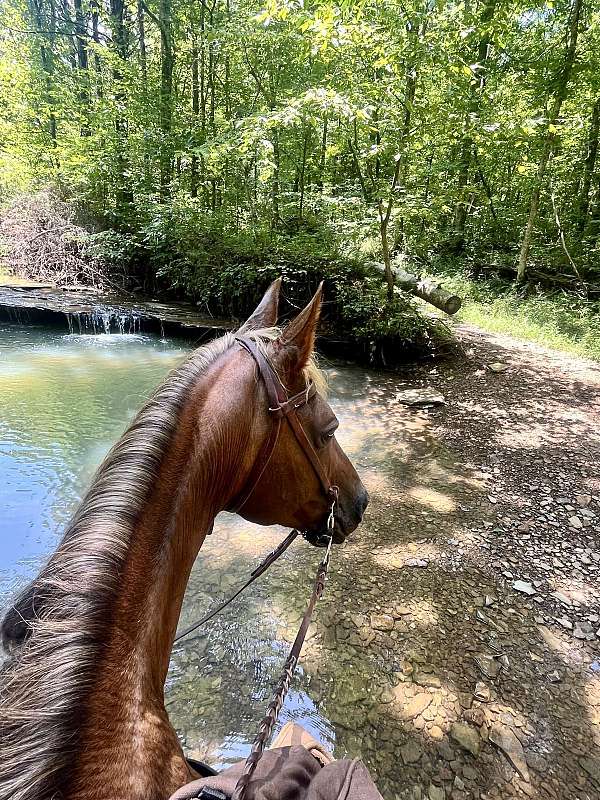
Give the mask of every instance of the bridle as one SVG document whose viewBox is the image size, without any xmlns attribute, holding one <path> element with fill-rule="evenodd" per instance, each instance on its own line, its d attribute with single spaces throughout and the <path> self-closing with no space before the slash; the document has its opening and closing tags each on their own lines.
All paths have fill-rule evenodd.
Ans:
<svg viewBox="0 0 600 800">
<path fill-rule="evenodd" d="M 252 467 L 243 489 L 229 504 L 226 510 L 238 514 L 251 497 L 267 467 L 277 444 L 283 419 L 287 420 L 300 446 L 314 470 L 329 503 L 325 534 L 311 535 L 309 543 L 328 548 L 320 565 L 325 565 L 326 575 L 335 525 L 335 512 L 339 491 L 338 487 L 330 482 L 327 472 L 297 416 L 297 411 L 308 403 L 316 394 L 316 388 L 311 381 L 303 390 L 290 398 L 274 369 L 251 338 L 235 336 L 235 341 L 251 355 L 257 366 L 267 391 L 269 412 L 274 415 L 275 421 Z M 177 635 L 174 640 L 175 644 L 197 630 L 224 609 L 263 574 L 288 548 L 299 535 L 308 538 L 308 533 L 293 529 L 277 547 L 273 549 L 251 573 L 246 582 L 227 598 Z"/>
<path fill-rule="evenodd" d="M 254 463 L 244 489 L 231 503 L 227 510 L 239 513 L 247 503 L 265 472 L 277 444 L 283 420 L 287 421 L 293 432 L 298 443 L 312 467 L 328 500 L 330 507 L 327 525 L 328 532 L 333 531 L 334 514 L 340 488 L 330 482 L 328 474 L 300 421 L 297 412 L 308 403 L 317 394 L 315 384 L 309 380 L 305 389 L 290 398 L 275 370 L 261 351 L 254 340 L 248 337 L 235 337 L 235 341 L 250 354 L 256 364 L 266 390 L 268 399 L 268 410 L 275 421 Z"/>
<path fill-rule="evenodd" d="M 315 384 L 309 381 L 305 389 L 290 398 L 276 372 L 252 338 L 239 336 L 234 340 L 250 354 L 256 364 L 267 393 L 269 413 L 273 415 L 275 421 L 252 467 L 244 488 L 230 504 L 227 510 L 238 513 L 249 500 L 266 470 L 277 444 L 283 421 L 287 421 L 318 479 L 329 504 L 326 533 L 310 542 L 326 546 L 326 551 L 319 564 L 312 592 L 298 632 L 285 663 L 273 696 L 262 721 L 241 775 L 233 792 L 232 800 L 244 800 L 249 783 L 269 739 L 288 690 L 317 601 L 321 598 L 325 585 L 329 563 L 335 524 L 335 510 L 340 489 L 330 482 L 328 474 L 300 421 L 297 412 L 317 394 Z M 300 533 L 294 529 L 263 561 L 251 574 L 249 580 L 230 597 L 176 637 L 176 642 L 195 630 L 218 613 L 261 575 L 280 557 Z M 204 788 L 197 797 L 206 798 L 215 796 Z"/>
</svg>

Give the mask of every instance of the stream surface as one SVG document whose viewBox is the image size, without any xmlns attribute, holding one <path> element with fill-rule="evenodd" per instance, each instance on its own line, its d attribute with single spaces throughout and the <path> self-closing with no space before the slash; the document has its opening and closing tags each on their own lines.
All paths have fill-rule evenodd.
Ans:
<svg viewBox="0 0 600 800">
<path fill-rule="evenodd" d="M 53 548 L 98 464 L 155 385 L 186 355 L 188 345 L 147 335 L 70 335 L 52 329 L 5 324 L 0 330 L 0 606 L 4 607 L 13 592 L 30 579 Z M 298 540 L 279 563 L 232 606 L 199 633 L 175 647 L 167 687 L 168 710 L 188 752 L 219 767 L 246 755 L 299 622 L 311 587 L 319 552 Z M 389 483 L 401 468 L 403 449 L 397 425 L 420 426 L 400 405 L 390 404 L 399 380 L 352 366 L 330 364 L 326 366 L 331 388 L 331 402 L 340 420 L 339 439 L 371 490 L 382 480 Z M 181 624 L 188 625 L 229 592 L 285 534 L 283 528 L 261 528 L 232 515 L 222 513 L 198 557 L 186 595 Z M 335 699 L 342 704 L 361 702 L 365 675 L 357 674 L 358 692 L 346 670 L 336 687 L 334 677 L 317 679 L 300 669 L 282 713 L 280 724 L 293 717 L 341 756 L 349 748 L 339 746 L 336 725 L 323 708 Z M 333 571 L 343 569 L 343 581 L 364 579 L 361 562 L 333 554 Z M 335 616 L 335 592 L 325 603 L 330 623 Z M 367 520 L 359 535 L 368 542 L 369 533 Z M 427 437 L 421 439 L 425 451 L 430 445 Z"/>
</svg>

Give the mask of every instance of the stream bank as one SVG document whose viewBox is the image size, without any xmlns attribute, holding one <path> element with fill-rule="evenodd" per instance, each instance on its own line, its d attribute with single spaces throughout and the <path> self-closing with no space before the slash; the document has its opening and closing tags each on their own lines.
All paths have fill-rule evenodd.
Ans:
<svg viewBox="0 0 600 800">
<path fill-rule="evenodd" d="M 198 344 L 237 328 L 242 320 L 214 316 L 189 303 L 179 302 L 161 302 L 154 298 L 105 292 L 81 287 L 65 288 L 42 284 L 6 282 L 0 282 L 0 322 L 52 326 L 73 333 L 144 333 L 181 338 Z M 452 349 L 451 339 L 441 335 L 435 347 L 431 338 L 425 337 L 423 344 L 404 347 L 402 340 L 391 337 L 377 341 L 355 341 L 336 332 L 327 321 L 326 312 L 318 338 L 319 350 L 329 356 L 356 362 L 394 368 L 419 359 L 426 360 L 443 356 Z"/>
</svg>

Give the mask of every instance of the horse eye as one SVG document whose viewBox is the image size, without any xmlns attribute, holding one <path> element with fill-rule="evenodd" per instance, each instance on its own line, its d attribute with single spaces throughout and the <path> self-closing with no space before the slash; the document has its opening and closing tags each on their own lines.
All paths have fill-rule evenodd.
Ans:
<svg viewBox="0 0 600 800">
<path fill-rule="evenodd" d="M 326 445 L 327 443 L 335 437 L 335 430 L 324 433 L 321 437 L 321 439 L 322 445 Z"/>
</svg>

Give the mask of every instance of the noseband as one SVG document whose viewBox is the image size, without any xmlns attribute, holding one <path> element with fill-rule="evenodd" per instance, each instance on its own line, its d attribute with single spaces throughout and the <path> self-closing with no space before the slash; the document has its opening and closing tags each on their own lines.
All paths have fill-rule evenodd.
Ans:
<svg viewBox="0 0 600 800">
<path fill-rule="evenodd" d="M 289 424 L 298 443 L 312 466 L 330 506 L 330 511 L 327 523 L 328 533 L 331 537 L 334 521 L 333 514 L 339 491 L 338 487 L 330 482 L 327 472 L 303 427 L 298 417 L 297 411 L 307 404 L 316 394 L 315 383 L 309 382 L 304 390 L 289 398 L 286 390 L 274 369 L 253 340 L 246 337 L 235 337 L 235 341 L 250 354 L 256 364 L 266 390 L 268 399 L 268 410 L 274 419 L 274 423 L 254 463 L 246 483 L 246 488 L 231 503 L 230 511 L 239 513 L 254 492 L 270 461 L 279 437 L 283 419 Z"/>
</svg>

